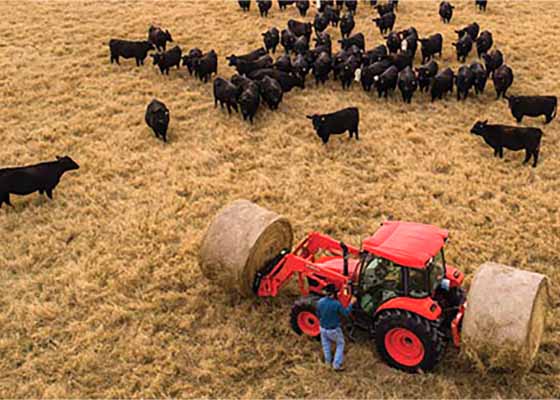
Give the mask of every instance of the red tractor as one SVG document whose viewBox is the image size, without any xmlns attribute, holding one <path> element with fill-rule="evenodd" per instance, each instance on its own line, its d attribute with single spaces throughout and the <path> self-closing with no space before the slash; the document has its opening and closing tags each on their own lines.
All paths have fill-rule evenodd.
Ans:
<svg viewBox="0 0 560 400">
<path fill-rule="evenodd" d="M 466 304 L 464 291 L 461 287 L 464 277 L 463 273 L 451 266 L 445 264 L 444 247 L 449 232 L 434 226 L 407 222 L 388 221 L 372 236 L 363 240 L 362 249 L 347 245 L 319 233 L 312 233 L 289 253 L 286 249 L 256 275 L 252 290 L 259 296 L 276 296 L 279 290 L 296 273 L 302 297 L 294 303 L 291 313 L 291 325 L 296 333 L 316 337 L 320 334 L 319 320 L 316 313 L 317 300 L 323 295 L 323 287 L 332 282 L 339 291 L 339 300 L 346 307 L 354 295 L 358 300 L 351 315 L 352 329 L 358 327 L 368 330 L 375 342 L 378 353 L 389 365 L 408 372 L 427 371 L 433 368 L 441 357 L 447 342 L 451 339 L 455 346 L 459 346 L 461 323 Z"/>
</svg>

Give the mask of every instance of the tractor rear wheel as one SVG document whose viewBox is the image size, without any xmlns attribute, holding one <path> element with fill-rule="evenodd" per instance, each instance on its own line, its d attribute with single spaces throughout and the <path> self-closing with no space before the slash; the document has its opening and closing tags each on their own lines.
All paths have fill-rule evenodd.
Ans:
<svg viewBox="0 0 560 400">
<path fill-rule="evenodd" d="M 434 368 L 445 350 L 445 337 L 438 327 L 438 322 L 430 321 L 416 314 L 404 310 L 394 309 L 382 312 L 375 321 L 375 340 L 378 353 L 392 367 L 408 372 L 428 371 Z"/>
<path fill-rule="evenodd" d="M 320 335 L 320 331 L 319 318 L 317 314 L 317 303 L 320 297 L 316 295 L 311 295 L 302 297 L 295 301 L 292 307 L 290 321 L 292 329 L 299 335 L 306 335 L 317 339 Z"/>
</svg>

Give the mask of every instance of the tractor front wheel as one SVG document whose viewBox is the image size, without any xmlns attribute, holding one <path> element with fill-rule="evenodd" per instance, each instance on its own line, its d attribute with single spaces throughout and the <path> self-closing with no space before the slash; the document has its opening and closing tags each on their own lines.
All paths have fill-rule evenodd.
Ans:
<svg viewBox="0 0 560 400">
<path fill-rule="evenodd" d="M 319 318 L 317 314 L 317 302 L 320 297 L 313 295 L 302 297 L 295 302 L 292 307 L 290 321 L 292 329 L 299 335 L 306 335 L 314 338 L 318 338 L 320 334 Z"/>
<path fill-rule="evenodd" d="M 434 368 L 444 352 L 445 346 L 444 334 L 438 329 L 438 322 L 430 321 L 418 315 L 404 310 L 395 309 L 382 312 L 376 320 L 375 325 L 375 340 L 378 353 L 392 367 L 408 372 L 428 371 Z"/>
</svg>

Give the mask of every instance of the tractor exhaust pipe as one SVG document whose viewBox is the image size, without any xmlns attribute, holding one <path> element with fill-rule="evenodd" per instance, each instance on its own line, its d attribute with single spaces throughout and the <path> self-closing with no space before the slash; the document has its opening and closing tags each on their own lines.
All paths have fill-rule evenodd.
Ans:
<svg viewBox="0 0 560 400">
<path fill-rule="evenodd" d="M 348 248 L 341 240 L 340 244 L 341 250 L 342 248 L 343 258 L 343 272 L 344 276 L 349 276 L 348 264 L 348 260 L 349 254 Z"/>
</svg>

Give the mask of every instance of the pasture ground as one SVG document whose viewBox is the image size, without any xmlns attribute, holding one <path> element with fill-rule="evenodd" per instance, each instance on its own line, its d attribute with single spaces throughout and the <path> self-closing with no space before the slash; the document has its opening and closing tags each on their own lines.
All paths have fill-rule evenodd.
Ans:
<svg viewBox="0 0 560 400">
<path fill-rule="evenodd" d="M 0 86 L 1 166 L 26 165 L 69 154 L 82 168 L 64 176 L 51 202 L 36 194 L 24 198 L 13 196 L 14 209 L 0 209 L 0 398 L 60 397 L 354 397 L 363 398 L 556 397 L 560 391 L 560 296 L 559 119 L 544 127 L 543 119 L 526 119 L 523 124 L 544 128 L 541 159 L 536 169 L 521 165 L 523 154 L 506 151 L 504 161 L 492 157 L 492 150 L 468 132 L 477 118 L 513 125 L 505 100 L 496 101 L 491 83 L 485 95 L 458 103 L 453 96 L 431 105 L 426 95 L 416 95 L 411 105 L 404 105 L 396 94 L 386 102 L 356 86 L 344 93 L 337 82 L 288 93 L 278 112 L 260 111 L 253 126 L 212 107 L 211 84 L 201 84 L 182 70 L 163 77 L 148 61 L 140 69 L 130 60 L 110 66 L 107 42 L 111 38 L 144 39 L 151 21 L 165 26 L 185 52 L 194 46 L 219 52 L 219 74 L 228 77 L 234 72 L 223 62 L 226 55 L 246 52 L 261 45 L 260 33 L 298 17 L 294 6 L 281 14 L 276 2 L 269 18 L 260 18 L 254 3 L 249 14 L 242 13 L 234 1 L 65 1 L 1 1 Z M 491 260 L 549 275 L 554 305 L 534 368 L 521 377 L 505 373 L 482 374 L 451 349 L 433 374 L 409 375 L 385 368 L 366 339 L 347 346 L 347 372 L 338 375 L 322 365 L 319 344 L 294 335 L 288 324 L 289 309 L 297 294 L 293 286 L 273 300 L 239 299 L 210 284 L 201 276 L 196 263 L 198 245 L 207 224 L 221 206 L 237 198 L 245 198 L 290 217 L 298 240 L 311 230 L 319 230 L 357 245 L 387 217 L 437 224 L 451 231 L 447 260 L 467 273 L 467 284 L 479 264 Z M 439 65 L 458 67 L 451 44 L 455 30 L 475 20 L 494 34 L 495 47 L 501 50 L 516 75 L 511 94 L 560 94 L 558 65 L 560 13 L 552 1 L 491 1 L 487 13 L 476 12 L 471 1 L 457 2 L 452 24 L 442 25 L 437 14 L 437 1 L 402 0 L 396 28 L 416 27 L 422 36 L 442 31 L 445 51 Z M 314 134 L 305 114 L 331 111 L 353 104 L 361 109 L 361 142 L 338 136 L 325 148 Z M 158 142 L 143 122 L 145 107 L 154 96 L 164 101 L 171 110 L 170 143 Z M 370 21 L 374 12 L 360 3 L 355 32 L 363 31 L 369 49 L 383 40 Z M 340 31 L 328 28 L 336 41 Z"/>
</svg>

